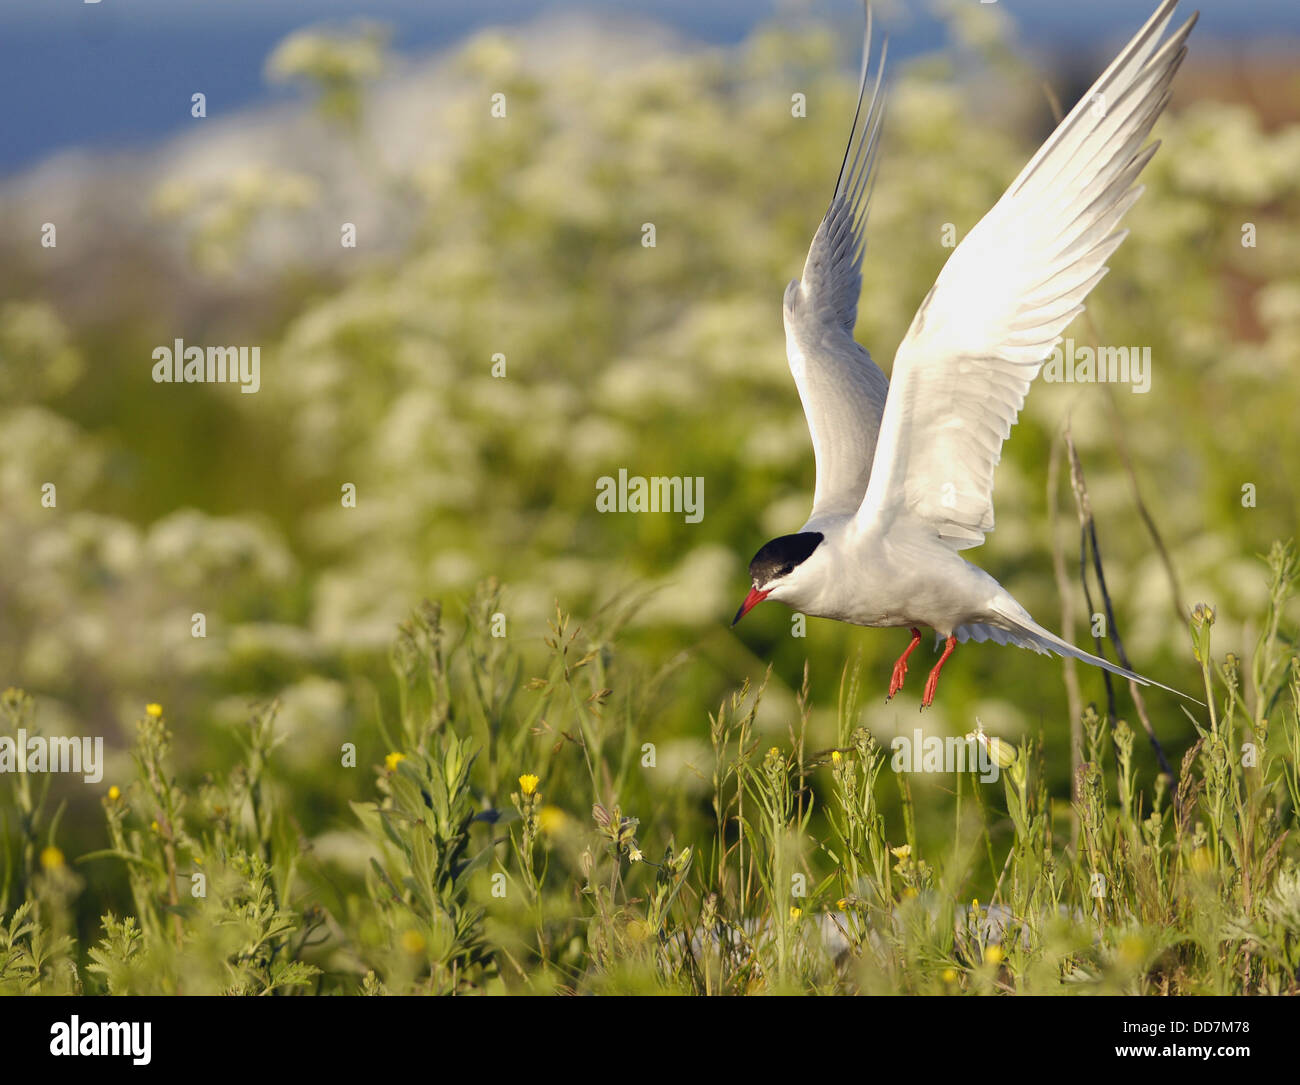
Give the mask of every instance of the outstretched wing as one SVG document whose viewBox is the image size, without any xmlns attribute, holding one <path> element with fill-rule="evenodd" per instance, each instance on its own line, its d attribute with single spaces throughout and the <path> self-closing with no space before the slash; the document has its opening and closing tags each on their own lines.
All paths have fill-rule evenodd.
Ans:
<svg viewBox="0 0 1300 1085">
<path fill-rule="evenodd" d="M 872 27 L 871 9 L 868 5 L 861 75 L 853 124 L 832 201 L 814 237 L 801 278 L 787 285 L 783 308 L 788 360 L 806 415 L 816 459 L 816 486 L 810 523 L 827 515 L 852 515 L 860 505 L 867 486 L 889 381 L 853 337 L 859 296 L 867 214 L 885 104 L 881 84 L 888 42 L 880 52 L 868 107 L 863 111 L 869 79 Z"/>
<path fill-rule="evenodd" d="M 1166 0 L 1041 147 L 1000 200 L 952 253 L 897 352 L 874 465 L 857 523 L 864 528 L 912 515 L 956 550 L 978 545 L 993 527 L 993 472 L 1029 386 L 1071 320 L 1084 310 L 1083 300 L 1106 272 L 1105 262 L 1127 234 L 1117 224 L 1143 191 L 1132 185 L 1158 145 L 1142 147 L 1169 97 L 1169 85 L 1186 52 L 1185 42 L 1196 15 L 1160 45 L 1178 0 Z"/>
</svg>

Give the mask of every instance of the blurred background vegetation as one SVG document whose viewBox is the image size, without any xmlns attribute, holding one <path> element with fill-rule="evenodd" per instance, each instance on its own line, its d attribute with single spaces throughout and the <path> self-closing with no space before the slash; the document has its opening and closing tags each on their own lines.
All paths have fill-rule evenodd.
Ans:
<svg viewBox="0 0 1300 1085">
<path fill-rule="evenodd" d="M 376 723 L 396 706 L 388 653 L 399 623 L 427 596 L 463 612 L 483 580 L 498 578 L 509 643 L 540 674 L 556 604 L 593 630 L 620 629 L 623 688 L 640 740 L 657 744 L 657 769 L 624 774 L 604 801 L 638 809 L 642 840 L 710 833 L 708 715 L 730 691 L 772 669 L 756 730 L 787 742 L 806 662 L 810 670 L 812 747 L 834 744 L 836 693 L 845 661 L 861 659 L 867 692 L 861 719 L 882 742 L 915 726 L 923 653 L 905 694 L 884 705 L 889 669 L 907 635 L 810 621 L 799 639 L 784 608 L 761 606 L 734 633 L 728 629 L 757 546 L 802 524 L 813 492 L 813 458 L 784 353 L 779 296 L 799 268 L 830 191 L 851 116 L 859 41 L 813 23 L 762 27 L 737 48 L 701 48 L 646 27 L 570 16 L 475 36 L 425 66 L 394 57 L 378 24 L 302 30 L 267 57 L 266 78 L 301 87 L 301 104 L 224 120 L 142 155 L 59 160 L 6 182 L 0 232 L 0 682 L 30 691 L 46 733 L 104 735 L 111 757 L 101 785 L 58 778 L 59 845 L 72 856 L 106 845 L 99 793 L 129 776 L 134 722 L 149 701 L 165 705 L 179 774 L 194 781 L 232 765 L 251 706 L 279 700 L 274 783 L 321 872 L 345 882 L 362 874 L 370 847 L 347 801 L 373 798 L 388 746 Z M 1049 464 L 1067 418 L 1086 474 L 1121 634 L 1137 670 L 1195 693 L 1199 674 L 1187 648 L 1186 608 L 1201 600 L 1217 606 L 1216 646 L 1241 652 L 1253 642 L 1269 589 L 1260 554 L 1295 531 L 1300 430 L 1300 77 L 1294 64 L 1245 73 L 1218 56 L 1203 23 L 1157 135 L 1163 141 L 1110 272 L 1070 332 L 1078 341 L 1151 347 L 1152 390 L 1037 384 L 997 473 L 998 529 L 971 558 L 1002 580 L 1043 624 L 1086 646 L 1075 513 L 1064 470 L 1049 490 Z M 1081 90 L 1028 63 L 996 8 L 942 6 L 950 48 L 898 65 L 872 214 L 857 335 L 884 367 L 946 257 L 944 225 L 965 235 L 1053 126 L 1049 89 L 1066 109 Z M 927 731 L 1044 738 L 1052 795 L 1069 796 L 1069 714 L 1061 663 L 1010 649 L 969 645 L 949 664 Z M 261 346 L 261 389 L 152 383 L 152 350 L 179 337 L 192 344 Z M 704 518 L 597 513 L 596 479 L 618 473 L 703 477 Z M 520 772 L 553 780 L 581 766 L 579 750 L 538 732 L 481 780 L 483 805 L 506 806 Z M 82 934 L 96 938 L 104 910 L 130 911 L 127 879 L 114 864 L 89 862 L 78 909 Z M 1147 698 L 1155 728 L 1176 762 L 1195 734 L 1173 697 Z M 950 780 L 916 782 L 919 834 L 948 831 Z M 1077 624 L 1063 629 L 1052 547 L 1065 554 Z M 1137 509 L 1135 485 L 1170 551 L 1179 599 Z M 1083 699 L 1105 703 L 1100 675 L 1080 672 Z M 57 249 L 38 245 L 41 223 L 57 224 Z M 358 769 L 339 766 L 345 742 L 358 745 Z M 356 223 L 357 248 L 339 246 L 342 223 Z M 807 95 L 807 118 L 792 117 L 793 93 Z M 42 484 L 53 482 L 58 507 L 41 507 Z M 1155 763 L 1139 744 L 1138 771 L 1149 779 Z M 193 614 L 206 615 L 206 638 L 191 636 Z M 589 824 L 584 799 L 566 812 Z"/>
</svg>

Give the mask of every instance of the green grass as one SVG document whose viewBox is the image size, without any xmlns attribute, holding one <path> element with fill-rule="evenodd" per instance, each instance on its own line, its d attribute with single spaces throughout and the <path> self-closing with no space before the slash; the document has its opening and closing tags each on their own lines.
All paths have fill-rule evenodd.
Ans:
<svg viewBox="0 0 1300 1085">
<path fill-rule="evenodd" d="M 690 808 L 656 785 L 657 754 L 640 705 L 653 698 L 618 655 L 617 620 L 605 615 L 583 625 L 557 613 L 535 679 L 514 647 L 489 633 L 497 590 L 488 584 L 456 624 L 427 603 L 400 630 L 391 653 L 401 707 L 376 723 L 389 750 L 366 801 L 351 804 L 365 870 L 349 877 L 305 847 L 278 775 L 273 705 L 253 716 L 242 734 L 243 757 L 225 777 L 178 781 L 171 763 L 172 734 L 157 708 L 138 722 L 134 779 L 102 798 L 109 847 L 74 858 L 59 851 L 58 812 L 47 809 L 49 777 L 6 776 L 6 806 L 19 830 L 0 926 L 0 991 L 28 993 L 444 993 L 495 992 L 700 993 L 1295 993 L 1300 987 L 1300 876 L 1292 834 L 1300 807 L 1300 664 L 1279 624 L 1298 569 L 1292 547 L 1277 545 L 1269 557 L 1270 598 L 1252 659 L 1213 656 L 1213 610 L 1197 607 L 1189 630 L 1209 703 L 1187 723 L 1197 731 L 1172 784 L 1135 771 L 1133 728 L 1085 710 L 1075 802 L 1069 806 L 1044 786 L 1044 761 L 1069 755 L 1036 739 L 1008 750 L 1000 782 L 989 786 L 972 773 L 945 776 L 946 839 L 925 845 L 915 832 L 916 777 L 891 771 L 889 754 L 862 723 L 857 672 L 844 672 L 832 748 L 813 749 L 807 683 L 783 743 L 761 740 L 754 724 L 762 690 L 745 686 L 700 720 L 710 751 L 694 766 L 707 799 Z M 131 887 L 128 915 L 103 914 L 97 938 L 80 945 L 72 935 L 83 870 L 99 862 L 121 864 Z M 0 701 L 7 731 L 40 731 L 30 697 L 11 689 Z M 896 815 L 885 816 L 881 796 L 898 791 Z"/>
<path fill-rule="evenodd" d="M 1300 126 L 1264 124 L 1247 104 L 1173 102 L 1126 240 L 1069 336 L 1152 348 L 1152 392 L 1037 382 L 996 474 L 998 529 L 975 556 L 1046 626 L 1085 647 L 1096 620 L 1065 559 L 1077 544 L 1061 431 L 1068 420 L 1106 559 L 1108 655 L 1118 626 L 1135 669 L 1180 689 L 1209 684 L 1212 706 L 1187 718 L 1177 697 L 1148 694 L 1144 710 L 1180 781 L 1165 781 L 1126 690 L 1109 706 L 1100 674 L 1013 649 L 966 645 L 946 667 L 935 709 L 917 716 L 917 678 L 886 708 L 880 698 L 905 635 L 813 620 L 799 633 L 775 603 L 728 631 L 756 547 L 803 522 L 813 487 L 814 459 L 784 354 L 779 302 L 822 213 L 854 104 L 858 35 L 807 24 L 765 27 L 732 50 L 680 51 L 598 36 L 569 56 L 485 31 L 445 57 L 439 94 L 394 72 L 393 103 L 422 118 L 417 150 L 391 155 L 370 81 L 384 63 L 380 38 L 300 40 L 271 69 L 318 92 L 316 116 L 293 121 L 319 154 L 283 161 L 254 136 L 238 169 L 172 167 L 139 179 L 141 219 L 113 218 L 73 275 L 23 229 L 0 237 L 8 299 L 0 307 L 0 664 L 5 729 L 105 738 L 104 781 L 0 774 L 0 984 L 5 990 L 224 991 L 1281 991 L 1295 988 L 1297 747 L 1289 557 L 1253 557 L 1296 529 L 1300 380 Z M 1052 121 L 1040 74 L 965 23 L 959 11 L 950 50 L 898 66 L 873 208 L 857 335 L 884 367 L 946 257 L 1020 170 Z M 1003 779 L 892 772 L 889 740 L 920 722 L 937 736 L 985 729 L 1016 747 Z M 262 390 L 153 384 L 151 349 L 175 338 L 262 345 Z M 704 520 L 597 512 L 596 479 L 619 471 L 704 478 Z M 384 218 L 361 226 L 358 250 L 319 250 L 358 191 Z M 1188 603 L 1214 603 L 1213 629 L 1200 617 L 1189 649 Z M 1137 511 L 1138 500 L 1161 532 L 1174 578 Z M 510 97 L 508 123 L 486 109 L 495 92 Z"/>
</svg>

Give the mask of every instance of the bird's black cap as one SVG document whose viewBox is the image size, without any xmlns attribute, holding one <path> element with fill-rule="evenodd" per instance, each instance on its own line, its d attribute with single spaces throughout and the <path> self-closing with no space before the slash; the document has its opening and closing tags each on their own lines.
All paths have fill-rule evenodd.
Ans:
<svg viewBox="0 0 1300 1085">
<path fill-rule="evenodd" d="M 787 574 L 809 557 L 825 538 L 821 532 L 802 532 L 773 539 L 762 547 L 753 558 L 749 566 L 752 581 L 755 586 L 766 584 L 773 579 Z"/>
</svg>

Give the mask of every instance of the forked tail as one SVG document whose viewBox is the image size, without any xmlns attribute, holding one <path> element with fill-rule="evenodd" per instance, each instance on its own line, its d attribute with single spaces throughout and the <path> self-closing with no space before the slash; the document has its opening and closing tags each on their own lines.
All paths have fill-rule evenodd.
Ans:
<svg viewBox="0 0 1300 1085">
<path fill-rule="evenodd" d="M 1180 691 L 1078 648 L 1040 626 L 1017 604 L 1018 613 L 1008 613 L 1009 608 L 999 608 L 997 613 L 1007 624 L 1007 628 L 986 624 L 971 624 L 958 627 L 954 632 L 959 642 L 970 640 L 981 642 L 988 640 L 1001 644 L 1012 644 L 1046 654 L 1053 654 L 1070 657 L 1146 686 L 1153 686 L 1171 693 L 1203 707 L 1203 702 Z"/>
</svg>

